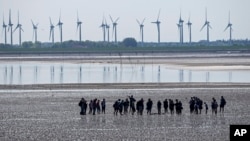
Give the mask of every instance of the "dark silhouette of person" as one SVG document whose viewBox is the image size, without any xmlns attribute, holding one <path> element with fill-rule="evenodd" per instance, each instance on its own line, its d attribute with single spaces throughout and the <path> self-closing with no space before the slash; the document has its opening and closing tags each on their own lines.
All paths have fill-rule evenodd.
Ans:
<svg viewBox="0 0 250 141">
<path fill-rule="evenodd" d="M 132 112 L 132 116 L 133 115 L 136 109 L 135 108 L 135 101 L 136 101 L 133 97 L 133 95 L 131 95 L 130 97 L 129 95 L 130 103 L 130 112 Z"/>
<path fill-rule="evenodd" d="M 92 114 L 93 108 L 93 100 L 91 100 L 89 104 L 89 114 Z"/>
<path fill-rule="evenodd" d="M 157 102 L 157 108 L 159 116 L 161 113 L 161 108 L 162 104 L 160 100 Z"/>
<path fill-rule="evenodd" d="M 199 113 L 201 114 L 201 112 L 203 108 L 203 101 L 200 99 L 198 99 L 198 100 Z"/>
<path fill-rule="evenodd" d="M 172 99 L 169 99 L 169 107 L 171 115 L 174 114 L 174 105 L 175 105 Z"/>
<path fill-rule="evenodd" d="M 208 108 L 208 106 L 206 102 L 204 102 L 205 108 L 206 109 L 205 113 L 207 114 Z"/>
<path fill-rule="evenodd" d="M 97 100 L 96 97 L 93 101 L 93 114 L 94 116 L 97 108 Z"/>
<path fill-rule="evenodd" d="M 194 111 L 195 107 L 195 102 L 194 97 L 191 97 L 190 101 L 189 102 L 190 113 L 191 115 Z"/>
<path fill-rule="evenodd" d="M 215 98 L 212 98 L 212 105 L 211 103 L 212 110 L 212 114 L 218 115 L 217 114 L 217 110 L 218 106 L 217 102 Z"/>
<path fill-rule="evenodd" d="M 167 113 L 168 111 L 168 100 L 166 98 L 163 103 L 164 111 L 164 113 Z"/>
<path fill-rule="evenodd" d="M 102 113 L 105 114 L 106 104 L 106 102 L 104 98 L 102 102 L 101 101 Z"/>
<path fill-rule="evenodd" d="M 224 113 L 224 106 L 226 105 L 226 101 L 223 96 L 221 96 L 220 103 L 220 112 Z"/>
<path fill-rule="evenodd" d="M 113 105 L 114 111 L 114 115 L 116 115 L 116 117 L 119 110 L 120 100 L 119 98 L 116 102 L 115 100 L 115 103 Z"/>
<path fill-rule="evenodd" d="M 100 104 L 100 100 L 98 100 L 97 99 L 96 104 L 97 113 L 100 114 L 101 110 Z"/>
<path fill-rule="evenodd" d="M 127 97 L 123 104 L 124 106 L 124 114 L 127 114 L 128 113 L 129 101 Z"/>
<path fill-rule="evenodd" d="M 124 102 L 123 100 L 119 100 L 119 112 L 121 116 L 123 112 Z"/>
<path fill-rule="evenodd" d="M 153 104 L 152 100 L 149 98 L 146 104 L 146 106 L 147 114 L 151 115 L 151 112 Z"/>
<path fill-rule="evenodd" d="M 81 115 L 86 115 L 87 105 L 87 101 L 83 98 L 82 98 L 79 103 L 78 105 L 79 105 L 81 109 L 80 114 Z"/>
<path fill-rule="evenodd" d="M 140 99 L 137 104 L 139 105 L 137 105 L 138 107 L 138 111 L 139 115 L 142 115 L 143 114 L 144 106 L 144 101 L 142 97 L 141 101 Z"/>
<path fill-rule="evenodd" d="M 194 108 L 195 114 L 198 114 L 199 112 L 198 113 L 199 109 L 199 105 L 197 100 L 195 100 Z"/>
<path fill-rule="evenodd" d="M 178 99 L 176 99 L 176 103 L 174 104 L 175 106 L 176 114 L 179 114 L 179 109 L 180 111 Z"/>
<path fill-rule="evenodd" d="M 182 114 L 183 107 L 182 104 L 181 100 L 180 102 L 179 100 L 178 107 L 179 114 Z"/>
</svg>

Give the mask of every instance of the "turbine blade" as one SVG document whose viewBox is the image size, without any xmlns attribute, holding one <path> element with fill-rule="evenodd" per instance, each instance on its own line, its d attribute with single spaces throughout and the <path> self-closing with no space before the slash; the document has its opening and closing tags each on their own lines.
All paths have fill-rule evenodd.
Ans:
<svg viewBox="0 0 250 141">
<path fill-rule="evenodd" d="M 107 22 L 105 16 L 104 19 L 105 26 L 107 26 Z"/>
<path fill-rule="evenodd" d="M 157 21 L 159 21 L 159 18 L 161 10 L 160 8 L 158 15 Z"/>
<path fill-rule="evenodd" d="M 144 21 L 145 23 L 145 18 L 144 18 L 141 24 L 143 25 Z"/>
<path fill-rule="evenodd" d="M 227 26 L 224 31 L 225 32 L 228 28 L 230 26 Z"/>
<path fill-rule="evenodd" d="M 13 24 L 11 22 L 11 10 L 9 8 L 9 25 Z"/>
<path fill-rule="evenodd" d="M 19 10 L 18 12 L 18 25 L 19 23 Z"/>
<path fill-rule="evenodd" d="M 79 18 L 78 11 L 77 9 L 77 22 L 79 22 Z"/>
<path fill-rule="evenodd" d="M 206 7 L 205 16 L 207 22 L 207 9 Z"/>
<path fill-rule="evenodd" d="M 118 17 L 115 22 L 117 22 L 119 19 L 119 17 Z"/>
<path fill-rule="evenodd" d="M 112 22 L 113 23 L 114 23 L 112 17 L 109 15 Z"/>
<path fill-rule="evenodd" d="M 211 25 L 209 25 L 209 29 L 210 27 L 212 29 Z"/>
<path fill-rule="evenodd" d="M 139 23 L 138 19 L 136 19 L 137 22 L 140 26 L 140 21 Z"/>
<path fill-rule="evenodd" d="M 14 29 L 13 33 L 14 33 L 19 26 L 18 26 Z"/>
<path fill-rule="evenodd" d="M 205 23 L 200 30 L 201 32 L 203 29 L 207 24 Z"/>
<path fill-rule="evenodd" d="M 49 16 L 50 22 L 51 27 L 53 25 L 50 17 Z"/>
<path fill-rule="evenodd" d="M 35 25 L 32 19 L 31 20 L 33 27 L 34 29 L 35 27 Z"/>
</svg>

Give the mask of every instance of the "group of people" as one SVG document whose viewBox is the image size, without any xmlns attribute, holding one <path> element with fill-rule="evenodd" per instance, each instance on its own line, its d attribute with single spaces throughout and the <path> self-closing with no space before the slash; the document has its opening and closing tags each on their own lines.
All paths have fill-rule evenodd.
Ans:
<svg viewBox="0 0 250 141">
<path fill-rule="evenodd" d="M 96 98 L 92 100 L 91 99 L 88 105 L 87 102 L 84 98 L 82 98 L 79 103 L 78 105 L 79 105 L 81 109 L 80 114 L 81 115 L 86 115 L 87 111 L 87 107 L 89 106 L 89 114 L 91 114 L 95 115 L 97 111 L 98 114 L 102 113 L 105 114 L 106 104 L 106 102 L 104 98 L 100 103 L 100 100 L 96 99 Z"/>
<path fill-rule="evenodd" d="M 203 108 L 203 102 L 200 98 L 196 97 L 191 97 L 190 102 L 189 100 L 190 112 L 192 114 L 201 114 L 201 112 Z M 212 114 L 216 114 L 215 115 L 217 114 L 218 104 L 215 98 L 213 96 L 211 104 Z M 220 112 L 223 113 L 224 111 L 224 106 L 226 105 L 226 101 L 224 97 L 222 96 L 221 95 L 220 104 Z M 204 103 L 205 109 L 205 114 L 207 114 L 208 110 L 208 105 L 205 101 Z"/>
<path fill-rule="evenodd" d="M 115 101 L 113 105 L 114 111 L 114 115 L 118 115 L 118 113 L 121 115 L 130 113 L 134 115 L 136 111 L 138 115 L 143 115 L 144 107 L 144 100 L 142 97 L 140 100 L 136 101 L 132 94 L 131 96 L 129 96 L 124 100 L 119 99 Z M 79 103 L 80 108 L 81 106 L 81 110 L 80 114 L 82 115 L 86 115 L 87 111 L 87 107 L 89 107 L 89 114 L 93 114 L 93 115 L 102 113 L 105 114 L 106 104 L 105 98 L 101 101 L 97 99 L 90 100 L 89 104 L 87 104 L 87 102 L 83 97 Z M 163 114 L 162 111 L 162 106 L 164 109 L 164 114 L 168 113 L 169 110 L 171 115 L 175 113 L 179 116 L 182 112 L 183 108 L 182 103 L 180 100 L 176 99 L 175 102 L 171 99 L 166 99 L 162 102 L 159 100 L 156 105 L 157 107 L 157 113 L 155 114 Z M 208 110 L 208 104 L 197 97 L 191 97 L 190 101 L 189 102 L 190 114 L 201 114 L 204 104 L 205 110 L 205 114 L 207 114 Z M 149 115 L 153 114 L 152 111 L 153 105 L 153 101 L 149 98 L 146 103 L 146 113 Z M 212 112 L 212 114 L 217 114 L 218 103 L 217 102 L 215 98 L 212 98 L 211 106 Z M 221 95 L 220 106 L 220 112 L 224 112 L 224 106 L 226 105 L 226 101 L 224 97 L 222 96 Z"/>
</svg>

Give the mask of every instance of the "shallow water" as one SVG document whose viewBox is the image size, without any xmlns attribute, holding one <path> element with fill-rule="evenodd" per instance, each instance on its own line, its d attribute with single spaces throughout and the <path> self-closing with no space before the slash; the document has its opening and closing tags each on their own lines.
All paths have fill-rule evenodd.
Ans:
<svg viewBox="0 0 250 141">
<path fill-rule="evenodd" d="M 128 83 L 132 82 L 141 83 L 148 83 L 152 82 L 156 83 L 165 82 L 229 82 L 250 83 L 250 70 L 226 70 L 228 69 L 220 70 L 189 70 L 181 68 L 181 67 L 173 69 L 166 64 L 119 64 L 97 63 L 85 63 L 81 64 L 62 62 L 63 63 L 41 62 L 10 62 L 6 63 L 2 62 L 0 64 L 0 84 L 43 84 L 66 83 Z"/>
</svg>

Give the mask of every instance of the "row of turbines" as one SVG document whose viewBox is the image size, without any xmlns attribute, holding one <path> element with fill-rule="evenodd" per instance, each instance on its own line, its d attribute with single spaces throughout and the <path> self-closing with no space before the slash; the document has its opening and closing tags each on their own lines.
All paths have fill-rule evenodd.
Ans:
<svg viewBox="0 0 250 141">
<path fill-rule="evenodd" d="M 22 25 L 19 21 L 19 11 L 18 14 L 18 20 L 16 28 L 13 31 L 13 25 L 14 25 L 11 20 L 11 10 L 9 10 L 9 21 L 8 26 L 6 23 L 5 25 L 4 16 L 3 17 L 3 25 L 2 25 L 5 37 L 4 42 L 5 40 L 5 44 L 7 44 L 7 26 L 8 28 L 8 32 L 10 32 L 10 44 L 13 45 L 13 34 L 17 29 L 19 32 L 19 44 L 21 47 L 22 36 L 22 32 L 24 32 Z M 106 42 L 110 42 L 109 33 L 110 24 L 109 26 L 106 19 L 103 15 L 103 19 L 102 22 L 100 26 L 102 28 L 103 34 L 103 41 Z M 180 13 L 179 23 L 178 21 L 177 25 L 179 32 L 180 43 L 184 42 L 183 34 L 184 22 Z M 114 42 L 117 43 L 117 28 L 119 17 L 114 20 L 113 19 L 109 14 L 109 16 L 113 26 L 112 33 L 112 37 L 114 34 Z M 209 42 L 209 30 L 212 29 L 210 23 L 207 18 L 207 10 L 206 8 L 205 15 L 205 22 L 200 31 L 202 31 L 206 26 L 207 34 L 207 42 Z M 144 43 L 144 26 L 145 18 L 140 22 L 137 18 L 136 20 L 138 24 L 140 29 L 140 33 L 141 43 Z M 159 18 L 160 18 L 160 14 L 161 10 L 159 10 L 158 16 L 156 20 L 156 21 L 150 23 L 156 24 L 157 28 L 157 31 L 158 43 L 160 43 L 160 26 L 161 22 Z M 79 40 L 81 43 L 82 39 L 82 28 L 81 30 L 82 21 L 80 21 L 77 11 L 77 30 L 79 34 Z M 60 13 L 59 20 L 57 26 L 59 27 L 60 41 L 62 44 L 63 40 L 63 23 L 61 20 L 61 15 Z M 54 42 L 54 30 L 55 26 L 52 22 L 51 18 L 49 18 L 50 22 L 50 29 L 49 40 L 51 40 L 53 44 Z M 229 30 L 229 40 L 231 43 L 232 37 L 232 24 L 230 20 L 230 10 L 229 13 L 229 19 L 228 24 L 224 30 L 225 32 L 228 28 Z M 186 23 L 188 27 L 189 37 L 189 41 L 191 44 L 192 40 L 192 23 L 190 20 L 190 15 L 187 23 Z M 33 39 L 35 36 L 35 42 L 37 42 L 37 35 L 38 23 L 35 24 L 32 19 L 31 21 L 33 28 Z M 106 41 L 106 37 L 107 35 L 107 39 Z"/>
</svg>

